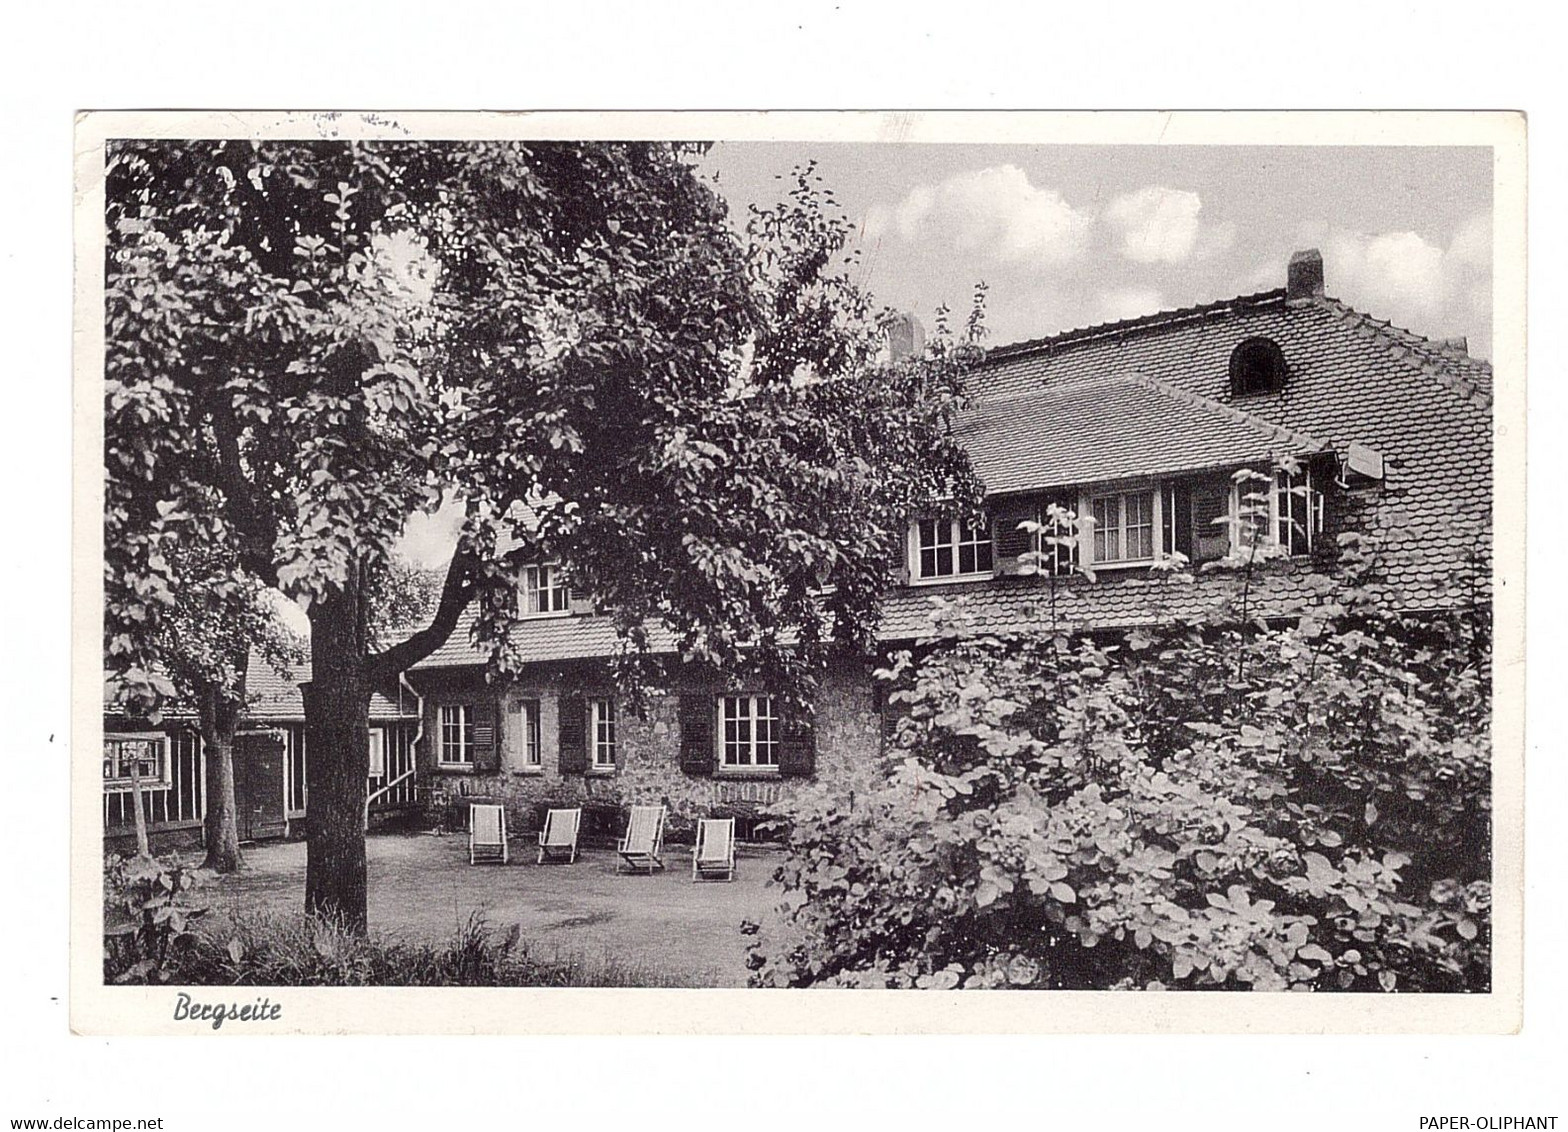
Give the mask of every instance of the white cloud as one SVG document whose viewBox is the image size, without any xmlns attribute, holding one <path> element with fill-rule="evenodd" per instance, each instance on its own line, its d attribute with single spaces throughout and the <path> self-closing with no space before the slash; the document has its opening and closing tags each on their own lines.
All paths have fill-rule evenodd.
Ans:
<svg viewBox="0 0 1568 1132">
<path fill-rule="evenodd" d="M 1101 294 L 1095 312 L 1095 321 L 1100 322 L 1117 321 L 1152 314 L 1164 309 L 1165 303 L 1162 293 L 1156 289 L 1132 286 L 1112 289 Z"/>
<path fill-rule="evenodd" d="M 1092 222 L 1091 213 L 1074 209 L 1056 190 L 1033 185 L 1024 171 L 1011 164 L 957 174 L 935 185 L 918 185 L 894 206 L 874 205 L 865 219 L 865 236 L 872 241 L 894 233 L 900 240 L 949 241 L 964 249 L 973 249 L 1003 262 L 1037 259 L 1055 263 L 1071 262 L 1082 254 Z"/>
<path fill-rule="evenodd" d="M 1455 234 L 1446 248 L 1413 231 L 1371 234 L 1338 230 L 1330 234 L 1324 245 L 1326 289 L 1357 308 L 1427 336 L 1442 337 L 1472 327 L 1472 348 L 1483 354 L 1490 351 L 1491 216 L 1485 212 L 1471 217 Z"/>
<path fill-rule="evenodd" d="M 1198 242 L 1202 201 L 1197 193 L 1158 186 L 1148 186 L 1115 198 L 1106 209 L 1105 219 L 1120 236 L 1119 249 L 1124 256 L 1138 263 L 1177 263 L 1186 260 L 1193 252 Z M 1229 238 L 1222 231 L 1219 251 Z"/>
</svg>

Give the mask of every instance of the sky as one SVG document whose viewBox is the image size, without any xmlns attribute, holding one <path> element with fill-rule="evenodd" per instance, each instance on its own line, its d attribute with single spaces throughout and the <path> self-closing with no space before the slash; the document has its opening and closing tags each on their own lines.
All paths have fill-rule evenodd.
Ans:
<svg viewBox="0 0 1568 1132">
<path fill-rule="evenodd" d="M 1431 337 L 1466 337 L 1472 354 L 1488 358 L 1491 347 L 1491 155 L 1482 148 L 1003 145 L 719 142 L 701 165 L 742 223 L 749 204 L 778 201 L 793 167 L 811 160 L 855 227 L 861 255 L 859 281 L 882 304 L 913 312 L 929 326 L 939 304 L 965 315 L 976 282 L 987 283 L 988 344 L 1001 345 L 1077 327 L 1281 287 L 1292 251 L 1315 246 L 1324 256 L 1326 292 L 1367 313 Z M 441 566 L 451 555 L 462 513 L 452 505 L 410 520 L 398 552 L 422 565 Z"/>
<path fill-rule="evenodd" d="M 1290 252 L 1316 246 L 1324 255 L 1327 292 L 1365 312 L 1432 337 L 1467 337 L 1472 354 L 1489 358 L 1491 346 L 1491 155 L 1484 148 L 1003 145 L 728 143 L 715 145 L 703 164 L 737 214 L 749 203 L 776 201 L 793 166 L 810 159 L 860 233 L 862 283 L 880 302 L 929 319 L 940 303 L 966 313 L 975 282 L 987 282 L 990 344 L 999 345 L 1087 325 L 1283 286 Z"/>
</svg>

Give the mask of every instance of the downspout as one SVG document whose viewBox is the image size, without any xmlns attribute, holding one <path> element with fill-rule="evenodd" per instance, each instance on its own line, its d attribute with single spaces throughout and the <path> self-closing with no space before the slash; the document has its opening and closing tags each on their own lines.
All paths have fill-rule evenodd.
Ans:
<svg viewBox="0 0 1568 1132">
<path fill-rule="evenodd" d="M 406 689 L 415 699 L 417 703 L 417 721 L 415 734 L 411 742 L 411 747 L 414 753 L 415 764 L 417 768 L 417 746 L 423 736 L 424 712 L 424 697 L 415 690 L 408 680 L 406 670 L 399 672 L 398 677 L 400 688 Z"/>
</svg>

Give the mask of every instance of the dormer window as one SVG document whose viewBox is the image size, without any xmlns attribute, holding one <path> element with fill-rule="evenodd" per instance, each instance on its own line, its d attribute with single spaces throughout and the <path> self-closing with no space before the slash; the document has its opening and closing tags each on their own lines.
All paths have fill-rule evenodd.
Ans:
<svg viewBox="0 0 1568 1132">
<path fill-rule="evenodd" d="M 524 567 L 522 579 L 521 612 L 522 616 L 544 616 L 564 614 L 569 611 L 569 592 L 563 570 L 556 563 Z"/>
<path fill-rule="evenodd" d="M 993 571 L 993 548 L 988 522 L 940 518 L 919 520 L 914 526 L 912 571 L 915 579 L 923 581 L 982 576 L 989 576 Z"/>
<path fill-rule="evenodd" d="M 1287 366 L 1283 352 L 1277 343 L 1267 337 L 1253 337 L 1243 341 L 1232 352 L 1229 364 L 1229 382 L 1232 396 L 1239 397 L 1279 391 L 1284 386 L 1287 375 Z"/>
<path fill-rule="evenodd" d="M 1156 556 L 1156 492 L 1152 489 L 1092 495 L 1089 499 L 1089 513 L 1093 520 L 1092 561 L 1095 566 L 1151 564 Z"/>
</svg>

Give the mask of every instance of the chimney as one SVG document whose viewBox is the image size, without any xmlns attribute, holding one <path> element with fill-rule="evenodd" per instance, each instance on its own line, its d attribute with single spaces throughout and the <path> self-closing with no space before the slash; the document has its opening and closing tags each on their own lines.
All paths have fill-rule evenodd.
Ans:
<svg viewBox="0 0 1568 1132">
<path fill-rule="evenodd" d="M 1322 257 L 1319 251 L 1314 248 L 1294 252 L 1289 261 L 1287 273 L 1286 298 L 1288 304 L 1303 304 L 1324 295 L 1324 274 Z"/>
<path fill-rule="evenodd" d="M 890 361 L 895 363 L 922 352 L 925 344 L 925 337 L 922 324 L 916 316 L 907 312 L 893 312 L 886 325 L 887 347 Z"/>
<path fill-rule="evenodd" d="M 1468 354 L 1467 336 L 1457 336 L 1438 339 L 1437 344 L 1443 348 L 1464 355 Z"/>
</svg>

